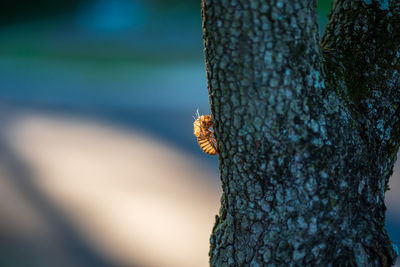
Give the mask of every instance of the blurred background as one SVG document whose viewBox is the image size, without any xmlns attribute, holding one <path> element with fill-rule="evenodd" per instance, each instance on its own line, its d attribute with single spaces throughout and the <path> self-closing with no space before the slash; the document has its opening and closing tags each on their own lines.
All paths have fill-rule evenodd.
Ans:
<svg viewBox="0 0 400 267">
<path fill-rule="evenodd" d="M 0 8 L 0 266 L 208 266 L 209 237 L 219 206 L 220 189 L 217 158 L 208 156 L 201 152 L 192 133 L 192 122 L 197 108 L 202 115 L 209 113 L 203 53 L 200 8 L 200 1 L 167 0 L 1 0 Z M 393 241 L 400 243 L 400 214 L 398 202 L 400 189 L 400 169 L 396 167 L 387 196 L 387 227 Z M 319 1 L 318 6 L 321 33 L 326 23 L 331 1 Z"/>
</svg>

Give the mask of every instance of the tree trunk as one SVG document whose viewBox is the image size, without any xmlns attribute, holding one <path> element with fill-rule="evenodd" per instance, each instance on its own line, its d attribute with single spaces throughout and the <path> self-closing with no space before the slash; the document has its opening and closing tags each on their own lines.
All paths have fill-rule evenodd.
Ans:
<svg viewBox="0 0 400 267">
<path fill-rule="evenodd" d="M 384 196 L 400 142 L 400 0 L 338 0 L 333 4 L 329 24 L 320 44 L 316 19 L 316 0 L 202 0 L 202 13 L 207 77 L 215 134 L 218 141 L 220 174 L 223 188 L 220 213 L 217 217 L 211 238 L 210 266 L 391 266 L 397 257 L 397 247 L 392 244 L 385 229 L 385 213 Z"/>
</svg>

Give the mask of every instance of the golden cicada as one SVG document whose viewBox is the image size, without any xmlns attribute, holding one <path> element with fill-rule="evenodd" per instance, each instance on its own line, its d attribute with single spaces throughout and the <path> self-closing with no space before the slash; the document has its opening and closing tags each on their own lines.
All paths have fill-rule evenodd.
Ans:
<svg viewBox="0 0 400 267">
<path fill-rule="evenodd" d="M 198 110 L 196 116 L 193 126 L 194 130 L 194 134 L 196 137 L 199 145 L 202 150 L 206 153 L 210 155 L 214 155 L 218 154 L 217 146 L 216 145 L 217 143 L 215 137 L 213 136 L 214 132 L 210 129 L 213 125 L 213 123 L 211 115 L 202 115 L 200 116 Z"/>
</svg>

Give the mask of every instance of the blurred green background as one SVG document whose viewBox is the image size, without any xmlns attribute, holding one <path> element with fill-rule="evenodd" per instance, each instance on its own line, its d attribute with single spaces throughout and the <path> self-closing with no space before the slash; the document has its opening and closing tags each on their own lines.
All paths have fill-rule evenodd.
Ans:
<svg viewBox="0 0 400 267">
<path fill-rule="evenodd" d="M 219 205 L 219 187 L 217 159 L 201 152 L 192 134 L 193 117 L 197 108 L 203 114 L 209 113 L 208 96 L 205 76 L 200 9 L 200 1 L 169 0 L 58 0 L 2 0 L 0 6 L 0 266 L 208 266 L 208 240 Z M 400 240 L 398 204 L 399 172 L 396 168 L 388 198 L 388 228 L 392 238 L 397 244 Z M 326 24 L 331 1 L 318 1 L 318 17 L 321 33 Z"/>
</svg>

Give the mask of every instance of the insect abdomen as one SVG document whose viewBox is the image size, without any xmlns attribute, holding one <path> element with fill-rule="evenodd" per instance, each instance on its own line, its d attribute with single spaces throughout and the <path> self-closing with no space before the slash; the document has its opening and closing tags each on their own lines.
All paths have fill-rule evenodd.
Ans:
<svg viewBox="0 0 400 267">
<path fill-rule="evenodd" d="M 197 138 L 198 143 L 201 149 L 206 153 L 210 155 L 216 155 L 218 153 L 214 143 L 209 139 L 205 138 Z"/>
</svg>

